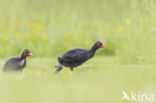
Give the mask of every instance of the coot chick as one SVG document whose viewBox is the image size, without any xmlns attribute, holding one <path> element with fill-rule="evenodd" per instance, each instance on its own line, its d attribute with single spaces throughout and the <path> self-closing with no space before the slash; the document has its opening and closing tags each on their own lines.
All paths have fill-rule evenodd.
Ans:
<svg viewBox="0 0 156 103">
<path fill-rule="evenodd" d="M 59 66 L 54 66 L 57 68 L 55 72 L 56 73 L 62 70 L 63 66 L 68 67 L 71 69 L 72 72 L 74 68 L 81 65 L 82 64 L 93 57 L 96 51 L 100 48 L 105 48 L 104 44 L 100 41 L 96 41 L 98 42 L 95 42 L 91 49 L 88 50 L 79 48 L 74 49 L 70 50 L 63 55 L 62 57 L 58 57 Z"/>
<path fill-rule="evenodd" d="M 20 57 L 13 57 L 9 59 L 8 60 L 5 64 L 3 68 L 3 71 L 6 72 L 21 72 L 24 68 L 26 65 L 26 57 L 31 56 L 32 56 L 32 53 L 27 49 L 25 49 L 22 53 Z"/>
</svg>

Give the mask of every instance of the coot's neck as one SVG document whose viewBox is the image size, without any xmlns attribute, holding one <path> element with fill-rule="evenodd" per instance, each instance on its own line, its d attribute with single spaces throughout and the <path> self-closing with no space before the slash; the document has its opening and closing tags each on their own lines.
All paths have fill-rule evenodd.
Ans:
<svg viewBox="0 0 156 103">
<path fill-rule="evenodd" d="M 26 59 L 26 55 L 25 57 L 24 53 L 22 53 L 21 58 L 22 59 Z"/>
<path fill-rule="evenodd" d="M 92 52 L 97 52 L 95 51 L 99 49 L 99 48 L 95 43 L 90 50 Z"/>
<path fill-rule="evenodd" d="M 95 44 L 94 44 L 90 50 L 91 55 L 94 56 L 95 52 L 97 51 L 99 47 Z"/>
</svg>

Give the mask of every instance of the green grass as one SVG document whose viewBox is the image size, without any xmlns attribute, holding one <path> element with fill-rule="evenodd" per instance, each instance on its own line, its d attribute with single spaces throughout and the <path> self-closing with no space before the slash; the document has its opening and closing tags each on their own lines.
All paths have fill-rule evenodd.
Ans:
<svg viewBox="0 0 156 103">
<path fill-rule="evenodd" d="M 9 57 L 19 55 L 23 49 L 28 48 L 35 56 L 28 59 L 28 63 L 22 74 L 5 74 L 0 71 L 0 103 L 76 103 L 130 103 L 127 101 L 121 101 L 122 91 L 126 91 L 130 93 L 131 90 L 137 91 L 154 93 L 156 97 L 155 81 L 156 75 L 156 46 L 155 48 L 156 40 L 156 1 L 154 0 L 0 0 L 0 69 L 2 68 L 4 63 Z M 103 40 L 107 48 L 99 50 L 94 58 L 78 68 L 72 73 L 69 69 L 65 68 L 57 75 L 53 74 L 55 70 L 54 66 L 57 65 L 57 56 L 60 56 L 69 49 L 77 47 L 86 48 L 90 48 L 96 40 Z"/>
<path fill-rule="evenodd" d="M 152 93 L 156 95 L 155 83 L 156 73 L 156 65 L 132 65 L 134 64 L 128 65 L 124 65 L 120 63 L 117 58 L 113 57 L 105 57 L 96 57 L 79 67 L 75 68 L 75 72 L 71 72 L 68 68 L 64 68 L 59 74 L 54 74 L 55 69 L 53 66 L 57 65 L 57 61 L 56 58 L 42 58 L 44 59 L 36 58 L 29 58 L 28 65 L 24 70 L 22 74 L 19 75 L 15 74 L 3 74 L 1 71 L 0 80 L 1 83 L 0 88 L 0 95 L 1 99 L 0 102 L 3 103 L 44 103 L 42 102 L 51 103 L 51 102 L 58 103 L 96 103 L 94 102 L 103 103 L 130 103 L 127 101 L 121 101 L 122 91 L 125 91 L 129 93 L 133 90 L 136 92 L 139 91 L 144 92 L 148 92 Z M 2 66 L 3 62 L 2 63 L 0 66 Z"/>
</svg>

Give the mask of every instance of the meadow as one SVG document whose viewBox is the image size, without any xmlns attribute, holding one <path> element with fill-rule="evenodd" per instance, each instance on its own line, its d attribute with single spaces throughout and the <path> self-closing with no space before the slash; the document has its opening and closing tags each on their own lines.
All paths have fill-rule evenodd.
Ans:
<svg viewBox="0 0 156 103">
<path fill-rule="evenodd" d="M 156 0 L 76 0 L 4 0 L 0 0 L 0 68 L 2 68 L 5 62 L 9 57 L 19 55 L 23 49 L 27 48 L 34 53 L 34 57 L 28 57 L 27 66 L 21 74 L 5 74 L 0 70 L 0 103 L 69 103 L 132 103 L 129 101 L 121 99 L 123 95 L 121 91 L 125 91 L 130 94 L 132 90 L 136 92 L 140 91 L 142 93 L 153 93 L 156 97 L 156 81 L 156 26 Z M 98 50 L 94 58 L 88 61 L 81 66 L 76 68 L 74 72 L 71 72 L 68 68 L 64 68 L 61 72 L 56 75 L 54 66 L 58 64 L 57 60 L 57 56 L 60 56 L 68 50 L 75 47 L 90 48 L 97 39 L 103 41 L 107 48 Z"/>
</svg>

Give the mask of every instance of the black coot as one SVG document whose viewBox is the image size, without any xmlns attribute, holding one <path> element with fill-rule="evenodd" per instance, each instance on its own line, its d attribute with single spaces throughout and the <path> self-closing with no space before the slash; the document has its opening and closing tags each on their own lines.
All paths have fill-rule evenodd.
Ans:
<svg viewBox="0 0 156 103">
<path fill-rule="evenodd" d="M 60 70 L 64 67 L 61 66 L 70 67 L 71 71 L 73 71 L 73 68 L 78 66 L 82 64 L 88 60 L 93 57 L 97 49 L 98 50 L 100 48 L 105 48 L 104 44 L 102 42 L 98 41 L 97 42 L 96 41 L 90 50 L 88 50 L 79 48 L 73 49 L 65 53 L 62 57 L 58 57 L 59 66 L 54 66 L 58 68 L 57 69 L 55 72 L 56 73 L 60 71 L 62 71 Z"/>
<path fill-rule="evenodd" d="M 5 64 L 3 68 L 3 71 L 6 72 L 15 72 L 13 71 L 17 72 L 15 71 L 21 72 L 24 68 L 26 65 L 26 57 L 31 56 L 32 56 L 32 53 L 27 49 L 25 49 L 22 53 L 20 57 L 13 57 L 8 60 Z"/>
</svg>

